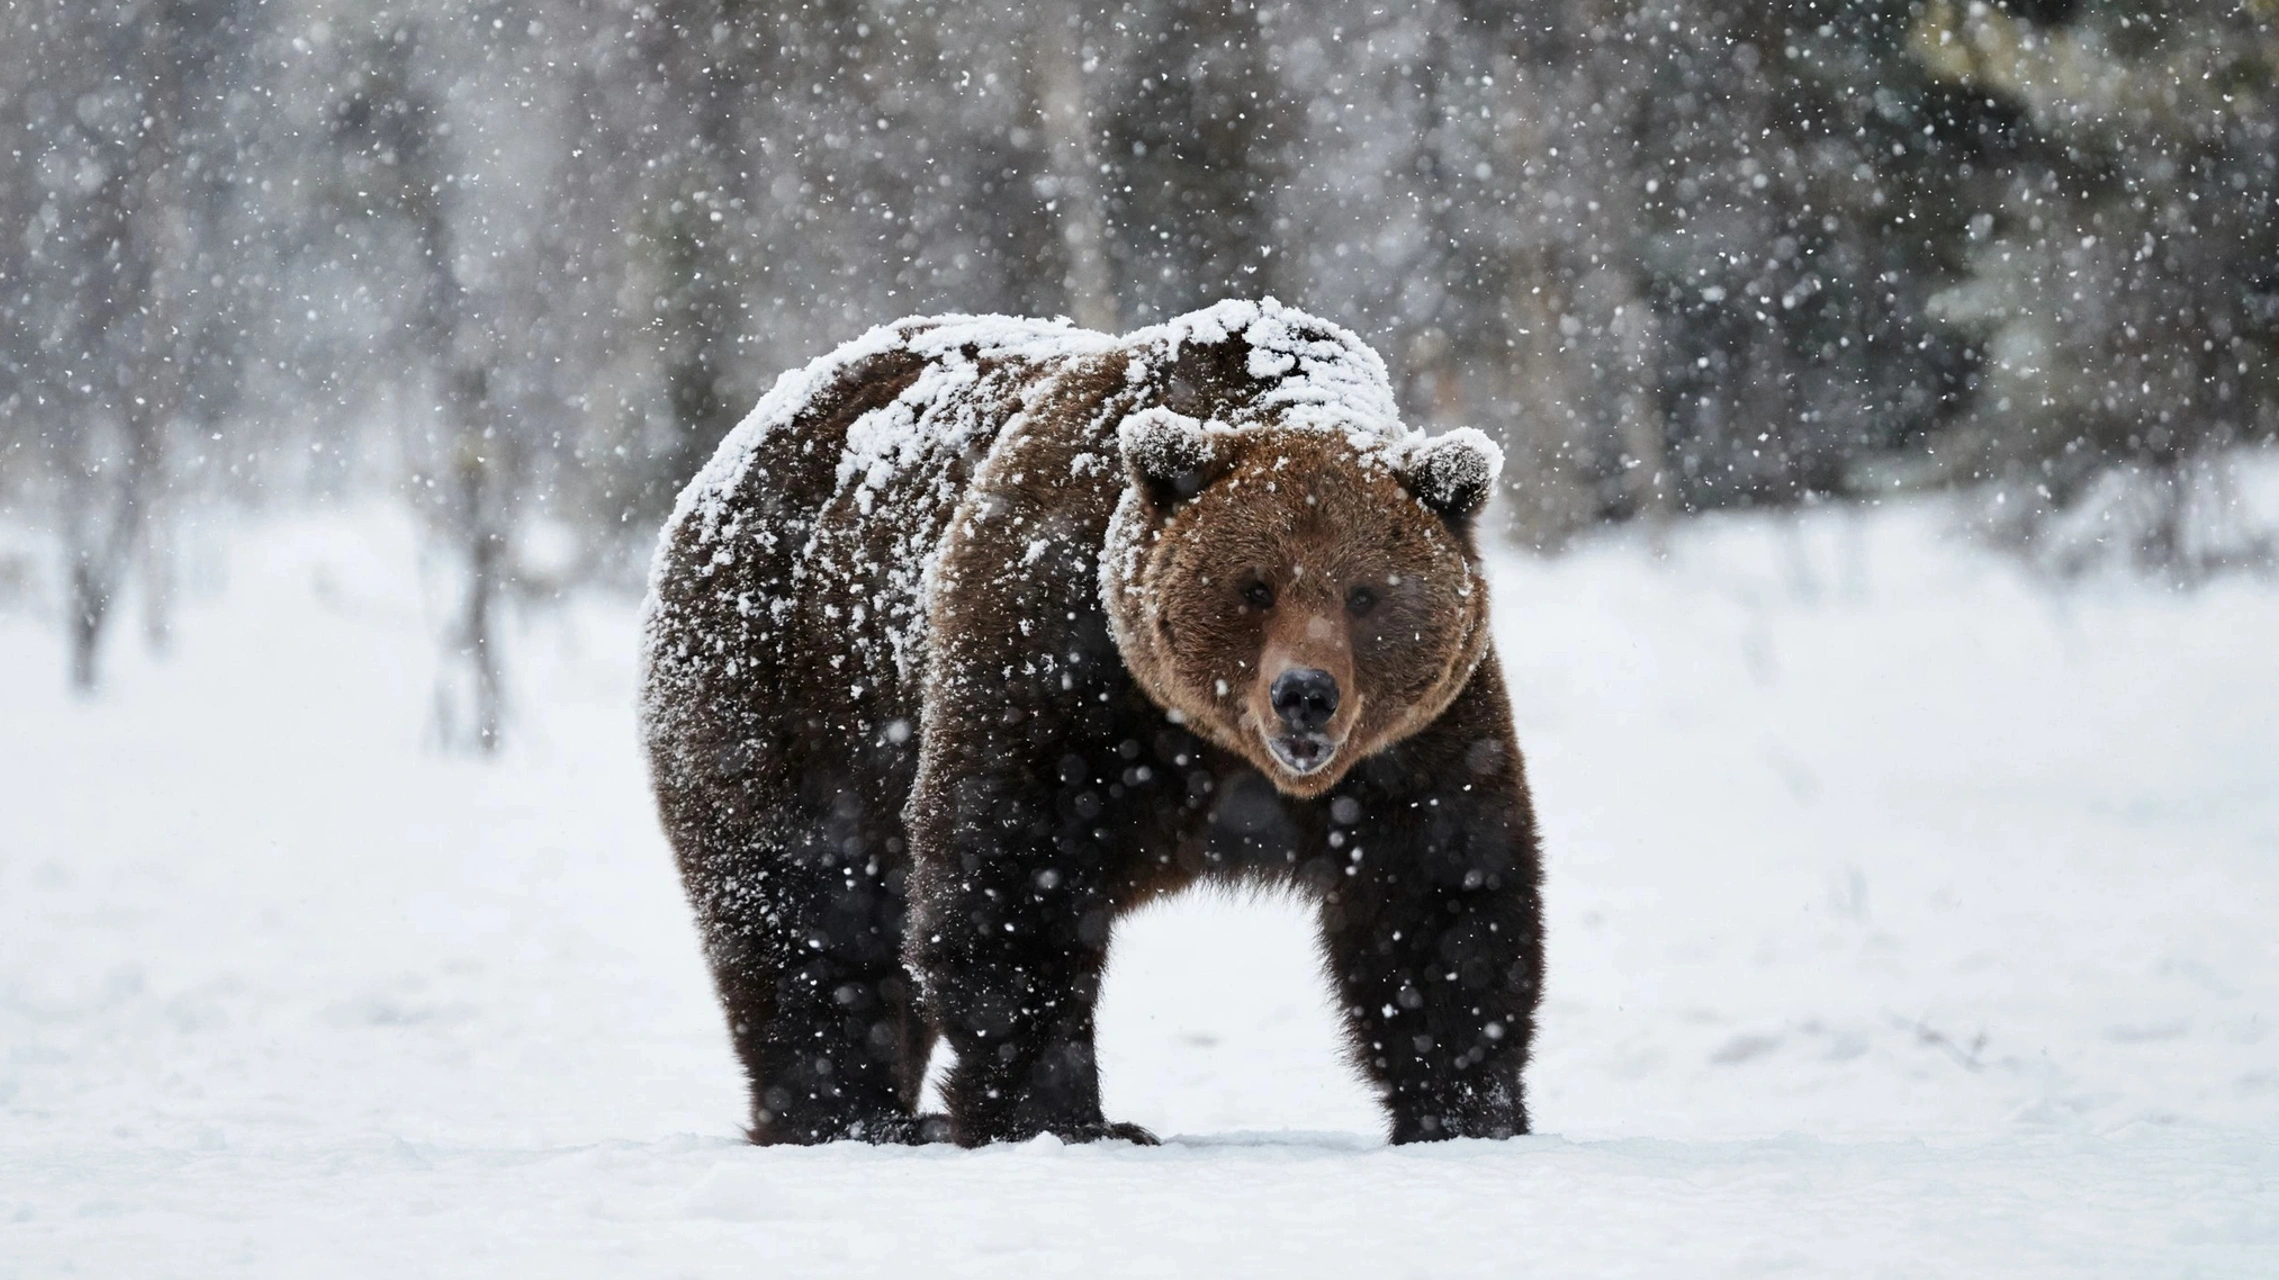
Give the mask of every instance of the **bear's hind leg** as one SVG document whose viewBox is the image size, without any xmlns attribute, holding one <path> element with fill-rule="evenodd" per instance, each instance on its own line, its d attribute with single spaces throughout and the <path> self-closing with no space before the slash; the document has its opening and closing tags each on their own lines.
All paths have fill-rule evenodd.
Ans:
<svg viewBox="0 0 2279 1280">
<path fill-rule="evenodd" d="M 732 932 L 713 945 L 714 973 L 752 1093 L 751 1139 L 757 1144 L 808 1144 L 841 1139 L 903 1144 L 947 1140 L 947 1122 L 914 1111 L 934 1036 L 917 1012 L 911 983 L 901 965 L 903 898 L 874 860 L 795 859 L 777 869 L 767 894 L 774 918 L 762 937 L 738 939 Z"/>
</svg>

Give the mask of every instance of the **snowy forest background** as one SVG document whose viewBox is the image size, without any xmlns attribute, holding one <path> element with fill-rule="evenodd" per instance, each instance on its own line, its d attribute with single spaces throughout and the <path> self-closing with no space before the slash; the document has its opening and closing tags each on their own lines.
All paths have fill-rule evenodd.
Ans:
<svg viewBox="0 0 2279 1280">
<path fill-rule="evenodd" d="M 467 1276 L 1739 1275 L 2269 1278 L 2279 1247 L 2279 679 L 2279 0 L 1632 0 L 963 5 L 942 0 L 0 1 L 0 1276 Z M 1118 920 L 1097 1016 L 1103 1108 L 1166 1144 L 791 1150 L 746 1144 L 747 1093 L 655 812 L 635 729 L 637 591 L 673 493 L 773 378 L 881 321 L 937 309 L 1056 313 L 1111 329 L 1261 293 L 1342 320 L 1378 346 L 1418 424 L 1486 428 L 1512 455 L 1483 549 L 1494 630 L 1544 839 L 1547 966 L 1526 1138 L 1389 1148 L 1380 1103 L 1347 1068 L 1306 900 L 1188 893 Z"/>
<path fill-rule="evenodd" d="M 283 508 L 384 490 L 417 509 L 451 687 L 444 730 L 484 746 L 500 735 L 500 611 L 589 584 L 635 582 L 670 498 L 774 376 L 880 321 L 935 310 L 1064 314 L 1095 328 L 1134 327 L 1225 297 L 1270 294 L 1352 326 L 1384 352 L 1415 421 L 1486 428 L 1511 449 L 1501 529 L 1547 551 L 1593 525 L 1962 486 L 1992 532 L 2052 572 L 2117 561 L 2182 579 L 2270 561 L 2270 540 L 2231 499 L 2230 460 L 2279 434 L 2279 13 L 2275 0 L 1950 0 L 1319 3 L 844 0 L 340 4 L 319 0 L 9 1 L 0 13 L 0 587 L 0 606 L 51 610 L 69 632 L 70 680 L 91 687 L 122 614 L 163 645 L 197 514 L 221 506 Z"/>
</svg>

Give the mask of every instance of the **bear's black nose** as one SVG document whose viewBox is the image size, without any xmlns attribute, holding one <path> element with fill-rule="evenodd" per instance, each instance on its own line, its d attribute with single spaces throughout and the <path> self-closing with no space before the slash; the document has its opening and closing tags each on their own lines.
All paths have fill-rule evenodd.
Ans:
<svg viewBox="0 0 2279 1280">
<path fill-rule="evenodd" d="M 1275 712 L 1291 730 L 1301 732 L 1319 731 L 1333 717 L 1339 704 L 1339 690 L 1334 678 L 1326 671 L 1310 668 L 1299 668 L 1286 671 L 1276 678 L 1270 689 L 1270 701 Z"/>
</svg>

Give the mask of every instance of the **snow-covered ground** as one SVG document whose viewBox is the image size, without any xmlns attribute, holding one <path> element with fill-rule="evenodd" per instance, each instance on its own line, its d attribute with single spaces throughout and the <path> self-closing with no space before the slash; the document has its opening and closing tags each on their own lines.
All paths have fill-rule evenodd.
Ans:
<svg viewBox="0 0 2279 1280">
<path fill-rule="evenodd" d="M 1289 902 L 1188 899 L 1125 924 L 1105 997 L 1101 1051 L 1110 1113 L 1166 1135 L 1165 1147 L 753 1150 L 735 1140 L 744 1101 L 644 786 L 631 729 L 631 601 L 590 602 L 530 621 L 516 638 L 514 747 L 488 765 L 427 751 L 432 664 L 409 530 L 382 509 L 206 533 L 197 572 L 227 588 L 187 602 L 171 660 L 116 646 L 110 688 L 91 705 L 64 696 L 57 627 L 20 606 L 0 616 L 0 1276 L 911 1275 L 2279 1275 L 2279 589 L 2236 579 L 2187 595 L 2110 580 L 2054 591 L 1951 539 L 1933 510 L 1715 520 L 1680 533 L 1664 559 L 1618 540 L 1557 561 L 1499 564 L 1498 625 L 1548 841 L 1551 975 L 1533 1082 L 1538 1137 L 1390 1150 L 1370 1101 L 1339 1065 L 1301 914 Z"/>
</svg>

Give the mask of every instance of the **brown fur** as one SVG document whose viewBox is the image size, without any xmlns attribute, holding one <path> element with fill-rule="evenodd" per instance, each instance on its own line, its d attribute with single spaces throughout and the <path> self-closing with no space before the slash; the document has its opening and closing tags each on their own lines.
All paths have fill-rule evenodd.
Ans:
<svg viewBox="0 0 2279 1280">
<path fill-rule="evenodd" d="M 1341 998 L 1355 1062 L 1384 1091 L 1395 1140 L 1525 1131 L 1521 1089 L 1541 966 L 1534 823 L 1495 657 L 1469 519 L 1482 493 L 1438 482 L 1430 461 L 1282 421 L 1241 337 L 1171 346 L 1172 359 L 1138 360 L 1143 335 L 1057 354 L 975 345 L 927 356 L 891 343 L 838 365 L 753 444 L 745 469 L 710 476 L 666 535 L 648 627 L 646 728 L 656 789 L 752 1090 L 755 1141 L 1147 1137 L 1100 1116 L 1091 1017 L 1114 917 L 1152 896 L 1216 875 L 1294 883 L 1321 903 L 1324 959 Z M 942 446 L 863 497 L 841 467 L 858 427 L 928 389 L 951 369 Z M 1319 772 L 1297 775 L 1270 750 L 1275 675 L 1295 667 L 1327 673 L 1343 694 L 1324 731 L 1339 745 Z M 1149 409 L 1222 424 L 1159 453 L 1118 449 L 1118 425 Z M 943 1118 L 913 1113 L 920 1074 L 937 1033 L 958 1051 Z M 1263 582 L 1275 595 L 1263 609 L 1242 592 Z M 1355 586 L 1377 593 L 1374 609 L 1352 608 Z M 931 560 L 931 590 L 916 589 L 916 562 Z"/>
<path fill-rule="evenodd" d="M 1111 594 L 1110 609 L 1124 660 L 1157 704 L 1179 711 L 1200 736 L 1243 757 L 1286 794 L 1309 799 L 1329 791 L 1355 762 L 1411 734 L 1440 715 L 1468 680 L 1487 643 L 1486 598 L 1468 525 L 1455 526 L 1431 512 L 1388 471 L 1365 464 L 1345 440 L 1320 433 L 1260 429 L 1231 444 L 1204 487 L 1189 501 L 1146 505 L 1150 542 L 1134 591 Z M 1304 776 L 1293 773 L 1265 747 L 1275 719 L 1269 692 L 1277 675 L 1294 667 L 1326 670 L 1345 693 L 1326 733 L 1340 748 L 1325 770 Z M 1348 607 L 1353 588 L 1370 590 L 1376 603 L 1365 615 Z M 1259 609 L 1242 596 L 1253 585 L 1271 590 L 1272 604 Z"/>
</svg>

